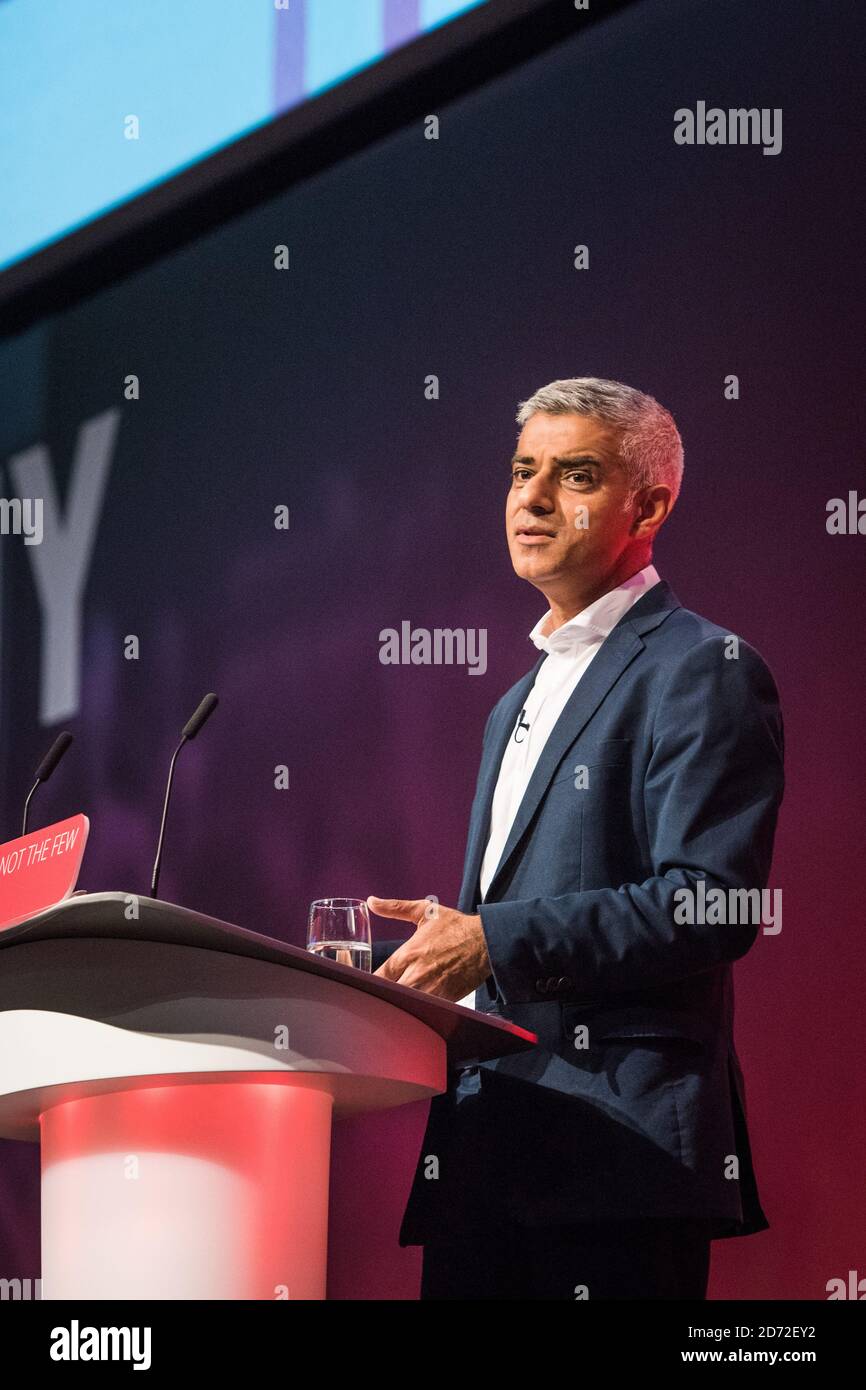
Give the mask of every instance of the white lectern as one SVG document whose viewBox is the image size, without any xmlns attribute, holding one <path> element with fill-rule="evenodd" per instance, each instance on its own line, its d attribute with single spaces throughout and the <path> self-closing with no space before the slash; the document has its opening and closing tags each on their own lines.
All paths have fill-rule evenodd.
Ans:
<svg viewBox="0 0 866 1390">
<path fill-rule="evenodd" d="M 304 950 L 167 903 L 117 892 L 73 897 L 0 934 L 0 1137 L 42 1142 L 42 1295 L 44 1299 L 321 1299 L 325 1297 L 331 1116 L 388 1108 L 444 1091 L 447 1065 L 466 1065 L 532 1046 L 536 1037 L 514 1025 L 320 958 Z"/>
</svg>

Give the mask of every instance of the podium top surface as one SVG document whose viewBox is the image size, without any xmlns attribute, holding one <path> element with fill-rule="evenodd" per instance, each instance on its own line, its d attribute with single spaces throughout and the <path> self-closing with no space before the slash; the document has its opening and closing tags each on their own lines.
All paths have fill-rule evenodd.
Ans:
<svg viewBox="0 0 866 1390">
<path fill-rule="evenodd" d="M 492 1059 L 530 1048 L 537 1042 L 536 1035 L 500 1017 L 482 1013 L 337 962 L 326 960 L 300 948 L 177 905 L 135 894 L 104 892 L 72 897 L 0 933 L 0 950 L 11 950 L 17 945 L 53 940 L 106 939 L 174 944 L 265 961 L 333 980 L 392 1004 L 427 1025 L 446 1042 L 449 1066 L 455 1067 Z M 138 916 L 128 920 L 125 914 L 131 900 L 136 902 Z"/>
</svg>

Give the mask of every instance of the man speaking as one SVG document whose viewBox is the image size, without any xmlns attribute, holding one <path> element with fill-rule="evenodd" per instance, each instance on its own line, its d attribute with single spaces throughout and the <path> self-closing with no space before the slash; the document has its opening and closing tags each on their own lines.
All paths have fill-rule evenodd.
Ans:
<svg viewBox="0 0 866 1390">
<path fill-rule="evenodd" d="M 408 941 L 377 943 L 373 958 L 380 976 L 508 1018 L 539 1036 L 539 1047 L 451 1074 L 447 1092 L 433 1101 L 399 1243 L 424 1245 L 422 1299 L 704 1299 L 711 1239 L 766 1230 L 750 1155 L 743 1078 L 734 1045 L 732 965 L 757 939 L 783 785 L 783 728 L 776 686 L 764 661 L 745 641 L 683 607 L 652 564 L 653 541 L 676 501 L 683 470 L 682 444 L 672 416 L 651 397 L 615 381 L 581 378 L 552 382 L 522 404 L 506 508 L 506 535 L 514 570 L 543 594 L 549 609 L 529 634 L 540 654 L 534 668 L 497 702 L 486 723 L 458 907 L 370 897 L 371 910 L 416 925 Z"/>
</svg>

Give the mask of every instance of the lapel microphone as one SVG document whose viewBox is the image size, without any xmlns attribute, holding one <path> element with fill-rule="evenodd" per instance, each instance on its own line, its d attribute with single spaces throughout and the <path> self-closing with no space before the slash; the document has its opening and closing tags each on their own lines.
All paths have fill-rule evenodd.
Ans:
<svg viewBox="0 0 866 1390">
<path fill-rule="evenodd" d="M 524 718 L 526 711 L 525 707 L 521 711 L 513 734 L 514 742 L 519 744 L 525 741 L 525 737 L 518 736 L 520 730 L 528 731 L 530 727 L 529 721 L 524 722 Z"/>
</svg>

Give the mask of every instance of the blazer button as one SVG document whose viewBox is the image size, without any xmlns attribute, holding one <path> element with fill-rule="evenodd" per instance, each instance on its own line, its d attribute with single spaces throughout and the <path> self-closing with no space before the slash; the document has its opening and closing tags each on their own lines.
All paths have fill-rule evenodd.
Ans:
<svg viewBox="0 0 866 1390">
<path fill-rule="evenodd" d="M 560 977 L 556 982 L 556 988 L 562 989 L 570 987 L 572 981 L 567 977 Z"/>
</svg>

